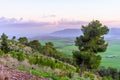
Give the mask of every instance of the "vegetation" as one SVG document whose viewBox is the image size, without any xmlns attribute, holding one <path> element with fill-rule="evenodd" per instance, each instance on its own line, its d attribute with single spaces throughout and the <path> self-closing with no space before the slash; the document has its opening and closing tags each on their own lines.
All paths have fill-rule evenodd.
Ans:
<svg viewBox="0 0 120 80">
<path fill-rule="evenodd" d="M 33 49 L 39 51 L 41 50 L 41 45 L 39 41 L 37 40 L 32 40 L 34 41 L 30 41 L 28 44 L 28 46 L 29 46 Z"/>
<path fill-rule="evenodd" d="M 107 69 L 107 67 L 111 67 L 115 68 L 120 69 L 120 65 L 118 64 L 120 64 L 119 59 L 120 61 L 120 52 L 119 54 L 120 50 L 119 48 L 120 46 L 120 39 L 116 38 L 105 38 L 105 40 L 109 43 L 108 47 L 106 51 L 101 53 L 98 53 L 102 58 L 100 66 L 105 66 Z M 63 38 L 57 39 L 59 38 L 55 38 L 51 39 L 47 39 L 43 40 L 40 41 L 43 46 L 46 42 L 50 42 L 54 43 L 55 48 L 61 52 L 62 52 L 66 55 L 69 55 L 70 59 L 72 56 L 72 51 L 78 50 L 78 49 L 74 44 L 74 42 L 75 38 Z"/>
<path fill-rule="evenodd" d="M 82 36 L 76 38 L 75 45 L 78 46 L 79 50 L 80 51 L 74 51 L 73 53 L 73 57 L 76 62 L 76 63 L 79 67 L 80 65 L 81 73 L 84 72 L 85 69 L 97 69 L 100 64 L 101 58 L 101 56 L 96 54 L 99 52 L 104 52 L 106 49 L 108 45 L 105 41 L 103 35 L 107 34 L 109 30 L 107 27 L 108 26 L 103 26 L 100 22 L 96 20 L 97 21 L 93 21 L 86 26 L 82 26 L 82 29 L 81 29 L 83 33 L 83 35 L 80 35 Z"/>
<path fill-rule="evenodd" d="M 109 78 L 109 80 L 119 80 L 120 78 L 120 70 L 115 69 L 117 68 L 112 68 L 110 67 L 106 69 L 105 67 L 101 67 L 96 71 L 101 75 L 99 76 L 104 77 L 103 79 L 106 80 L 107 79 L 104 79 L 105 78 Z"/>
<path fill-rule="evenodd" d="M 1 37 L 2 40 L 1 45 L 1 50 L 2 50 L 6 53 L 8 53 L 10 50 L 10 48 L 9 48 L 7 40 L 8 36 L 7 35 L 3 33 Z"/>
<path fill-rule="evenodd" d="M 27 37 L 21 37 L 18 39 L 19 43 L 23 44 L 27 44 L 28 42 L 28 41 Z M 13 35 L 13 37 L 14 37 L 14 36 Z"/>
<path fill-rule="evenodd" d="M 17 68 L 24 66 L 26 68 L 28 68 L 29 71 L 31 68 L 32 65 L 36 65 L 34 66 L 36 67 L 40 67 L 40 66 L 49 68 L 53 70 L 54 71 L 54 70 L 58 69 L 57 76 L 56 74 L 55 78 L 53 74 L 54 72 L 52 72 L 52 75 L 50 75 L 50 79 L 51 78 L 58 80 L 68 80 L 68 78 L 72 78 L 71 72 L 76 72 L 75 67 L 69 64 L 67 64 L 73 60 L 69 60 L 69 56 L 65 55 L 61 52 L 60 52 L 54 47 L 53 43 L 49 42 L 48 41 L 45 45 L 41 45 L 39 41 L 38 40 L 28 41 L 29 40 L 25 37 L 20 37 L 17 42 L 15 39 L 15 38 L 14 36 L 11 40 L 6 38 L 8 37 L 4 34 L 3 35 L 1 38 L 2 42 L 0 44 L 1 44 L 0 47 L 1 48 L 0 51 L 0 55 L 2 58 L 0 59 L 5 58 L 8 63 L 7 58 L 8 58 L 12 57 L 13 59 L 12 60 L 13 62 L 15 58 L 15 62 L 17 60 L 19 61 L 15 64 L 19 64 L 18 63 L 21 65 L 16 65 Z M 2 45 L 3 41 L 2 39 L 4 39 L 4 41 L 5 41 L 7 45 Z M 35 76 L 37 73 L 37 71 L 34 71 L 32 70 L 32 72 Z M 24 61 L 28 61 L 28 63 L 24 65 L 23 65 Z M 7 48 L 9 48 L 9 51 L 2 51 L 4 50 Z M 30 67 L 27 67 L 27 65 L 27 64 L 31 65 Z M 37 68 L 32 67 L 33 70 Z M 12 66 L 14 64 L 10 62 Z M 37 76 L 41 76 L 43 75 L 39 75 Z M 9 65 L 8 65 L 6 66 L 11 66 Z M 38 71 L 39 69 L 39 68 L 37 69 Z M 63 63 L 66 62 L 68 63 Z M 3 49 L 4 47 L 5 49 Z M 43 77 L 45 77 L 44 75 Z"/>
</svg>

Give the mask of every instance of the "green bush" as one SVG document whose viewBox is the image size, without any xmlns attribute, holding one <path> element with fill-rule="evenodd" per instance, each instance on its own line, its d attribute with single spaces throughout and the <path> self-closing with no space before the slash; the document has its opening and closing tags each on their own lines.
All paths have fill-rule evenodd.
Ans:
<svg viewBox="0 0 120 80">
<path fill-rule="evenodd" d="M 108 80 L 107 77 L 103 77 L 102 80 Z"/>
<path fill-rule="evenodd" d="M 0 55 L 3 56 L 5 54 L 0 48 Z"/>
<path fill-rule="evenodd" d="M 84 73 L 84 78 L 87 79 L 94 80 L 95 76 L 92 74 L 88 73 Z"/>
<path fill-rule="evenodd" d="M 23 52 L 19 52 L 18 51 L 17 56 L 18 61 L 23 61 L 25 58 L 25 56 Z"/>
<path fill-rule="evenodd" d="M 74 74 L 73 72 L 68 72 L 67 75 L 69 78 L 73 78 Z"/>
<path fill-rule="evenodd" d="M 77 74 L 78 73 L 80 73 L 80 68 L 78 66 L 76 69 Z"/>
<path fill-rule="evenodd" d="M 69 80 L 67 77 L 63 77 L 59 80 Z"/>
<path fill-rule="evenodd" d="M 17 57 L 17 52 L 8 52 L 10 53 L 12 57 L 17 59 L 18 55 Z"/>
<path fill-rule="evenodd" d="M 120 71 L 115 68 L 110 67 L 106 68 L 104 67 L 100 67 L 97 71 L 100 75 L 100 76 L 109 78 L 110 80 L 111 78 L 115 80 L 119 80 L 120 79 L 119 75 Z"/>
<path fill-rule="evenodd" d="M 94 80 L 95 76 L 92 74 L 89 75 L 90 80 Z"/>
</svg>

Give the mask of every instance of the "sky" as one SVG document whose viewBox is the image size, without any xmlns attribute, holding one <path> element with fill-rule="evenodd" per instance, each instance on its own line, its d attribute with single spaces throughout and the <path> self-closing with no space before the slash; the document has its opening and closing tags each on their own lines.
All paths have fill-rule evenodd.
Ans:
<svg viewBox="0 0 120 80">
<path fill-rule="evenodd" d="M 4 32 L 8 34 L 9 35 L 21 35 L 26 34 L 24 35 L 42 34 L 47 32 L 48 33 L 58 30 L 64 29 L 67 28 L 80 28 L 82 24 L 83 25 L 86 24 L 91 21 L 94 20 L 98 20 L 102 22 L 104 24 L 110 27 L 120 27 L 120 0 L 0 0 L 0 34 Z"/>
</svg>

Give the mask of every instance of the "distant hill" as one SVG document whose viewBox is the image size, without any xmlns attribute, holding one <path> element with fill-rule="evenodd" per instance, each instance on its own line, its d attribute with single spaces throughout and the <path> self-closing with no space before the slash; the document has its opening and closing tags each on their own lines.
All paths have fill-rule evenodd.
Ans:
<svg viewBox="0 0 120 80">
<path fill-rule="evenodd" d="M 81 29 L 66 29 L 62 30 L 56 31 L 50 34 L 51 36 L 62 37 L 74 37 L 78 36 L 82 34 Z"/>
<path fill-rule="evenodd" d="M 119 36 L 120 38 L 120 28 L 110 28 L 109 35 L 114 36 Z"/>
<path fill-rule="evenodd" d="M 51 36 L 64 37 L 76 37 L 81 35 L 82 33 L 81 29 L 66 29 L 62 30 L 56 31 L 50 34 Z M 109 33 L 106 35 L 104 36 L 107 38 L 120 38 L 120 28 L 110 28 Z"/>
<path fill-rule="evenodd" d="M 81 29 L 66 29 L 62 30 L 59 30 L 45 35 L 39 36 L 35 36 L 29 39 L 33 39 L 31 40 L 35 39 L 39 40 L 42 39 L 40 40 L 49 39 L 55 39 L 66 38 L 64 37 L 69 38 L 73 38 L 74 36 L 74 38 L 78 36 L 82 35 L 82 33 Z M 111 38 L 115 39 L 116 38 L 120 38 L 120 28 L 110 28 L 110 30 L 108 34 L 104 36 L 107 38 L 110 38 L 111 40 Z"/>
</svg>

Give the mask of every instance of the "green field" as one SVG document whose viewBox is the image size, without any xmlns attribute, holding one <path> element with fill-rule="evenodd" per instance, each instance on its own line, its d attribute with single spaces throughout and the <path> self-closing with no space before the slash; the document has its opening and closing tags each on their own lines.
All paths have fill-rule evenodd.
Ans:
<svg viewBox="0 0 120 80">
<path fill-rule="evenodd" d="M 106 40 L 109 44 L 107 51 L 103 53 L 99 53 L 102 57 L 101 66 L 110 67 L 108 66 L 120 69 L 120 39 L 109 39 L 107 40 Z M 77 50 L 77 48 L 74 44 L 74 39 L 70 38 L 63 38 L 59 39 L 52 39 L 39 41 L 43 44 L 46 42 L 53 42 L 56 48 L 60 51 L 64 52 L 65 54 L 72 55 L 72 51 L 75 50 Z"/>
</svg>

